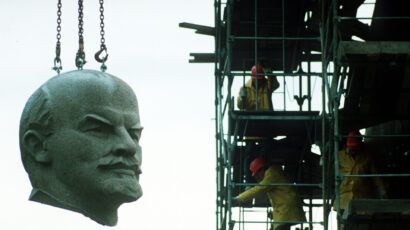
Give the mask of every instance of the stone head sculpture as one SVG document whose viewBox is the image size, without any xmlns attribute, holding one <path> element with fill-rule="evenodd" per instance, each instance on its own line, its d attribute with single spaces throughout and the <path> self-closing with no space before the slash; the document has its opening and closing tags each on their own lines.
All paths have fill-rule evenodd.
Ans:
<svg viewBox="0 0 410 230">
<path fill-rule="evenodd" d="M 109 74 L 91 70 L 80 70 L 65 73 L 51 79 L 41 86 L 30 98 L 26 104 L 21 119 L 19 136 L 22 161 L 25 169 L 29 176 L 33 189 L 29 199 L 35 201 L 81 213 L 99 223 L 105 225 L 114 226 L 117 222 L 117 209 L 121 204 L 137 200 L 142 194 L 139 180 L 141 161 L 141 149 L 139 144 L 142 128 L 140 122 L 137 99 L 131 88 L 123 81 Z"/>
</svg>

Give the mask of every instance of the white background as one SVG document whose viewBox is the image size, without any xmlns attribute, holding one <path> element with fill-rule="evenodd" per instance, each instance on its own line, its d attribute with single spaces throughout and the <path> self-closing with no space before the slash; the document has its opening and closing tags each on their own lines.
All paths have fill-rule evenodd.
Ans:
<svg viewBox="0 0 410 230">
<path fill-rule="evenodd" d="M 56 37 L 57 0 L 0 0 L 0 142 L 2 159 L 0 169 L 0 229 L 66 230 L 81 229 L 134 229 L 152 230 L 165 229 L 188 229 L 207 230 L 215 228 L 215 175 L 214 118 L 214 96 L 213 64 L 188 64 L 189 52 L 214 52 L 213 37 L 194 34 L 192 30 L 179 28 L 178 23 L 183 21 L 213 26 L 213 1 L 199 0 L 175 0 L 169 1 L 139 0 L 105 1 L 106 42 L 109 54 L 107 71 L 123 79 L 133 88 L 139 100 L 141 120 L 144 127 L 141 143 L 143 155 L 141 182 L 144 192 L 143 197 L 136 202 L 123 205 L 119 210 L 119 224 L 112 228 L 100 226 L 81 214 L 29 201 L 30 183 L 21 163 L 18 142 L 18 132 L 20 115 L 27 99 L 39 86 L 56 74 L 51 69 L 54 57 Z M 74 59 L 78 48 L 77 25 L 77 0 L 63 0 L 62 31 L 62 53 L 63 71 L 75 70 Z M 99 65 L 93 59 L 94 54 L 99 48 L 99 1 L 84 1 L 85 50 L 88 62 L 84 68 L 98 69 Z"/>
</svg>

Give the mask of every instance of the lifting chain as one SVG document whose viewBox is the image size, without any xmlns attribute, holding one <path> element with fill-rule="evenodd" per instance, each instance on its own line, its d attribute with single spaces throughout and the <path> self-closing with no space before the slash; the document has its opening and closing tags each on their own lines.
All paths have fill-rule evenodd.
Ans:
<svg viewBox="0 0 410 230">
<path fill-rule="evenodd" d="M 83 25 L 84 25 L 83 16 L 84 18 L 83 9 L 83 0 L 78 0 L 78 30 L 79 44 L 79 48 L 76 54 L 75 63 L 76 67 L 80 70 L 82 70 L 84 65 L 86 64 L 84 48 L 84 39 L 83 34 L 84 30 Z M 97 62 L 101 63 L 100 71 L 104 72 L 108 68 L 105 64 L 108 58 L 107 48 L 105 44 L 105 33 L 104 26 L 105 28 L 104 19 L 104 0 L 99 0 L 100 6 L 99 10 L 100 12 L 100 44 L 100 50 L 96 52 L 95 56 L 94 56 Z M 56 39 L 57 37 L 56 48 L 56 56 L 54 59 L 54 66 L 52 69 L 56 71 L 59 75 L 62 69 L 61 58 L 60 59 L 61 49 L 61 21 L 62 10 L 61 12 L 62 5 L 61 0 L 59 0 L 57 5 L 58 9 L 57 14 L 57 32 Z"/>
<path fill-rule="evenodd" d="M 61 41 L 60 43 L 61 37 L 61 20 L 62 10 L 61 12 L 62 5 L 61 0 L 58 0 L 57 8 L 58 6 L 57 15 L 57 32 L 56 39 L 57 37 L 56 47 L 56 51 L 55 49 L 56 56 L 54 59 L 54 66 L 52 69 L 58 73 L 56 74 L 60 74 L 60 72 L 62 69 L 62 65 L 60 56 L 61 52 Z"/>
<path fill-rule="evenodd" d="M 85 58 L 84 45 L 83 31 L 84 33 L 83 24 L 84 24 L 83 19 L 83 0 L 78 0 L 78 7 L 79 5 L 78 11 L 79 15 L 78 16 L 78 26 L 79 32 L 78 30 L 79 42 L 79 48 L 77 52 L 76 57 L 75 64 L 79 70 L 83 69 L 83 65 L 84 66 L 86 62 Z"/>
<path fill-rule="evenodd" d="M 100 68 L 102 72 L 106 72 L 104 71 L 108 68 L 107 67 L 105 64 L 106 60 L 107 62 L 108 56 L 107 49 L 105 43 L 105 37 L 104 25 L 105 27 L 104 20 L 104 8 L 103 3 L 104 5 L 104 0 L 99 0 L 100 6 L 99 10 L 100 12 L 100 33 L 101 37 L 100 42 L 101 42 L 100 46 L 100 50 L 96 52 L 94 56 L 96 61 L 100 63 L 102 63 Z M 104 54 L 102 57 L 101 55 L 104 53 Z"/>
</svg>

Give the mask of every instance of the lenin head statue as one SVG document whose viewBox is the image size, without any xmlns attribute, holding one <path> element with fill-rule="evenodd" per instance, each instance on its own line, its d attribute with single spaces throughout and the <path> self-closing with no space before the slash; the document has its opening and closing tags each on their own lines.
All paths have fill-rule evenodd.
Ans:
<svg viewBox="0 0 410 230">
<path fill-rule="evenodd" d="M 35 91 L 26 104 L 21 119 L 19 136 L 22 161 L 33 188 L 29 199 L 38 202 L 70 210 L 84 214 L 100 224 L 112 226 L 116 225 L 118 217 L 117 210 L 121 204 L 134 201 L 141 197 L 142 191 L 139 182 L 141 162 L 141 148 L 139 144 L 142 128 L 140 121 L 137 99 L 131 87 L 115 76 L 103 72 L 90 70 L 79 70 L 65 73 L 52 78 Z"/>
</svg>

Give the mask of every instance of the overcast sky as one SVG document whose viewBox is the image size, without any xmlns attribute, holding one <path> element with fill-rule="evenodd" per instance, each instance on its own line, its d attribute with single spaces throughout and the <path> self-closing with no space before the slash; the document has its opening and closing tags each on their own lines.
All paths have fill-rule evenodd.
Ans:
<svg viewBox="0 0 410 230">
<path fill-rule="evenodd" d="M 215 228 L 215 176 L 214 117 L 213 97 L 214 93 L 213 64 L 188 64 L 189 52 L 213 52 L 213 38 L 194 34 L 191 30 L 178 28 L 178 23 L 184 21 L 213 26 L 213 0 L 181 0 L 163 1 L 139 0 L 105 1 L 106 44 L 109 52 L 108 72 L 121 78 L 133 88 L 139 100 L 141 120 L 144 127 L 141 143 L 143 155 L 141 182 L 145 195 L 136 202 L 123 205 L 119 210 L 119 221 L 117 226 L 112 228 L 100 226 L 81 214 L 28 201 L 31 185 L 21 163 L 18 142 L 18 130 L 20 115 L 27 99 L 38 87 L 55 74 L 51 69 L 54 60 L 56 28 L 56 0 L 29 1 L 25 0 L 0 0 L 0 106 L 0 135 L 2 156 L 0 171 L 1 190 L 0 203 L 0 229 L 39 229 L 46 230 L 101 229 L 142 230 L 175 229 L 190 229 L 207 230 Z M 63 0 L 62 33 L 62 52 L 63 72 L 75 69 L 74 61 L 78 43 L 77 32 L 77 1 Z M 84 68 L 99 69 L 98 64 L 92 59 L 99 46 L 99 11 L 98 0 L 84 2 L 85 50 L 88 62 Z"/>
</svg>

